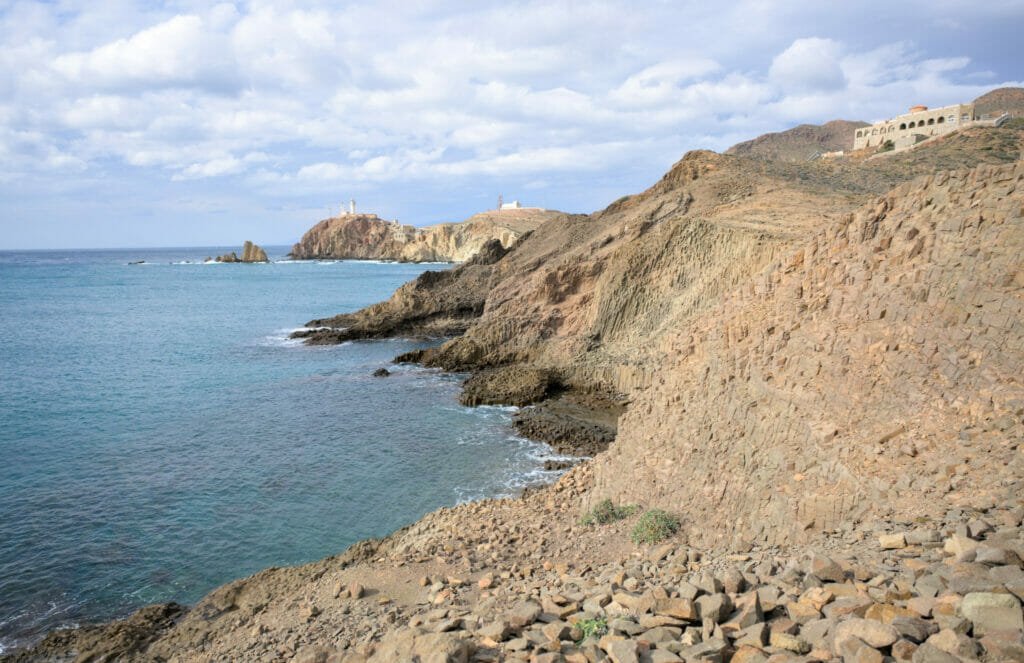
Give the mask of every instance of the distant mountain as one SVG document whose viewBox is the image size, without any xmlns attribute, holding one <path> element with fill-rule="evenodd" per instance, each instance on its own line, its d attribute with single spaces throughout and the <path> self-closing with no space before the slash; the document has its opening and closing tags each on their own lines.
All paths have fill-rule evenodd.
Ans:
<svg viewBox="0 0 1024 663">
<path fill-rule="evenodd" d="M 1024 88 L 999 88 L 977 98 L 974 102 L 976 115 L 999 114 L 1007 112 L 1016 117 L 1024 114 Z"/>
<path fill-rule="evenodd" d="M 764 134 L 752 140 L 741 142 L 727 149 L 725 154 L 791 162 L 804 162 L 817 152 L 846 151 L 852 150 L 854 133 L 857 128 L 868 126 L 865 122 L 834 120 L 821 125 L 804 124 L 782 132 Z"/>
</svg>

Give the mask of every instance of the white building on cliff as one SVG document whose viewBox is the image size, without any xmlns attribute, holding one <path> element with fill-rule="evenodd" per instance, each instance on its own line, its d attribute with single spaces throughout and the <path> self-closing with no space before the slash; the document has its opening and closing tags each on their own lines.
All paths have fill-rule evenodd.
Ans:
<svg viewBox="0 0 1024 663">
<path fill-rule="evenodd" d="M 892 141 L 895 150 L 908 149 L 925 140 L 970 126 L 978 119 L 975 115 L 974 103 L 953 105 L 929 110 L 926 106 L 915 106 L 910 108 L 910 112 L 885 121 L 877 122 L 871 126 L 855 130 L 854 150 L 881 146 L 887 141 Z"/>
</svg>

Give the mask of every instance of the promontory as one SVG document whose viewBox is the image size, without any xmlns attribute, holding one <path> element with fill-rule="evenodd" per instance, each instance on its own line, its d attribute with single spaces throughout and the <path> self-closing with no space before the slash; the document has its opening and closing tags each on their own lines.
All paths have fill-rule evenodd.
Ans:
<svg viewBox="0 0 1024 663">
<path fill-rule="evenodd" d="M 484 244 L 496 238 L 505 248 L 547 220 L 558 217 L 560 213 L 552 210 L 520 207 L 482 212 L 458 223 L 444 223 L 421 227 L 416 227 L 382 219 L 375 214 L 348 213 L 322 220 L 305 233 L 300 241 L 293 246 L 291 254 L 292 259 L 340 259 L 385 260 L 404 262 L 464 262 L 477 253 Z"/>
</svg>

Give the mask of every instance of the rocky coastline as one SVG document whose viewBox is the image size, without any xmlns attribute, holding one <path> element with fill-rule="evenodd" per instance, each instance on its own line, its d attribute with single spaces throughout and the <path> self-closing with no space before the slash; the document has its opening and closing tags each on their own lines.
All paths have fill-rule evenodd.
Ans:
<svg viewBox="0 0 1024 663">
<path fill-rule="evenodd" d="M 474 259 L 444 272 L 426 272 L 385 301 L 352 314 L 314 320 L 297 337 L 319 344 L 395 336 L 452 337 L 438 346 L 395 359 L 471 374 L 461 401 L 520 405 L 516 428 L 564 453 L 591 457 L 549 485 L 512 499 L 491 499 L 441 509 L 383 539 L 360 542 L 340 556 L 288 569 L 270 569 L 219 588 L 188 610 L 172 604 L 147 608 L 121 622 L 54 633 L 36 647 L 3 660 L 282 661 L 349 663 L 400 661 L 668 662 L 885 661 L 1024 661 L 1024 272 L 1024 164 L 1018 162 L 1024 124 L 1015 120 L 997 129 L 972 129 L 919 149 L 904 161 L 847 159 L 829 163 L 796 164 L 702 152 L 687 153 L 656 185 L 592 215 L 560 215 L 508 246 L 492 239 Z"/>
<path fill-rule="evenodd" d="M 464 262 L 476 255 L 484 244 L 494 240 L 507 247 L 548 220 L 561 216 L 558 211 L 530 208 L 520 208 L 479 213 L 459 223 L 442 223 L 418 228 L 379 218 L 376 214 L 346 214 L 322 220 L 308 230 L 293 247 L 290 254 L 293 259 L 343 259 L 384 260 L 400 262 Z"/>
</svg>

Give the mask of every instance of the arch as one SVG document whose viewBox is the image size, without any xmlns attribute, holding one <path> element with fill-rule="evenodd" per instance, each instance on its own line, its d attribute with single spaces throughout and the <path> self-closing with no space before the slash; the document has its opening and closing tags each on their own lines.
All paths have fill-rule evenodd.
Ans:
<svg viewBox="0 0 1024 663">
<path fill-rule="evenodd" d="M 909 123 L 908 127 L 912 129 L 916 126 L 914 121 L 913 123 L 913 121 Z"/>
<path fill-rule="evenodd" d="M 860 130 L 859 129 L 856 133 L 856 137 L 859 138 L 863 136 L 863 132 Z"/>
<path fill-rule="evenodd" d="M 907 124 L 905 123 L 901 123 L 899 127 L 900 130 L 906 130 L 907 128 Z"/>
<path fill-rule="evenodd" d="M 937 124 L 941 124 L 945 122 L 945 118 L 941 116 L 937 119 Z"/>
<path fill-rule="evenodd" d="M 935 124 L 935 120 L 934 118 L 930 118 L 927 122 L 928 125 L 930 126 Z"/>
</svg>

